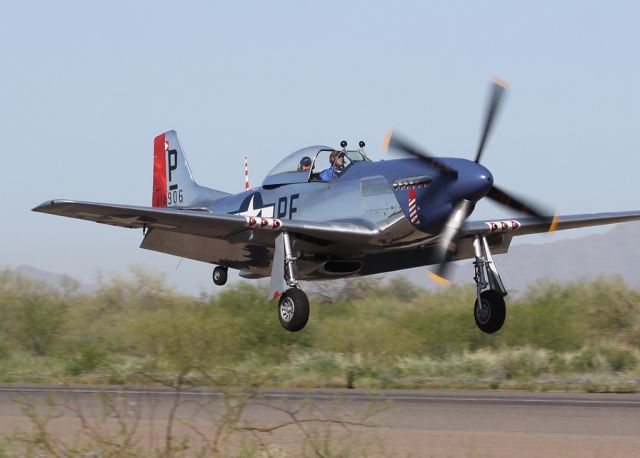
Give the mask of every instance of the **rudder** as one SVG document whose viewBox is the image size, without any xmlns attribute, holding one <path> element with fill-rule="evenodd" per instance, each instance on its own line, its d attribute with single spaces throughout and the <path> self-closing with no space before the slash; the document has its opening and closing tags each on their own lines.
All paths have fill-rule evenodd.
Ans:
<svg viewBox="0 0 640 458">
<path fill-rule="evenodd" d="M 194 179 L 186 157 L 179 142 L 177 134 L 173 129 L 154 137 L 154 157 L 152 203 L 152 207 L 177 207 L 192 206 L 200 202 L 211 201 L 229 194 L 198 185 Z"/>
</svg>

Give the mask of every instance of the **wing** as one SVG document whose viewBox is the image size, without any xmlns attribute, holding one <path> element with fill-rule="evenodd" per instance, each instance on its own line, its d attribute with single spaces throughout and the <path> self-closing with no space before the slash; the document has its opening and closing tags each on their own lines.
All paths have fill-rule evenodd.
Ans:
<svg viewBox="0 0 640 458">
<path fill-rule="evenodd" d="M 511 219 L 510 220 L 478 221 L 471 221 L 464 224 L 462 231 L 462 237 L 471 237 L 475 235 L 485 235 L 505 233 L 513 233 L 510 235 L 515 236 L 549 232 L 549 225 L 536 218 L 528 217 Z M 629 211 L 627 212 L 617 212 L 590 214 L 564 215 L 555 217 L 553 225 L 555 230 L 562 230 L 612 224 L 640 220 L 640 211 Z"/>
<path fill-rule="evenodd" d="M 263 276 L 268 275 L 275 238 L 280 232 L 285 231 L 318 245 L 331 245 L 336 247 L 367 244 L 379 231 L 365 221 L 338 221 L 316 222 L 296 220 L 283 220 L 227 214 L 215 214 L 204 208 L 158 208 L 60 200 L 52 200 L 35 207 L 32 211 L 80 219 L 127 228 L 143 228 L 148 230 L 140 247 L 201 261 L 221 264 Z"/>
<path fill-rule="evenodd" d="M 493 221 L 487 220 L 466 222 L 463 227 L 457 253 L 451 261 L 469 259 L 474 257 L 473 239 L 475 235 L 486 235 L 493 255 L 507 253 L 514 236 L 548 232 L 549 224 L 540 223 L 539 219 L 529 217 L 509 220 Z M 388 250 L 365 254 L 363 258 L 363 266 L 358 275 L 364 275 L 373 274 L 430 265 L 439 263 L 441 259 L 436 252 L 436 243 L 434 238 L 434 243 L 426 245 L 422 249 Z M 557 217 L 555 230 L 562 230 L 640 220 L 640 211 L 571 215 L 565 215 Z"/>
<path fill-rule="evenodd" d="M 52 200 L 35 207 L 33 211 L 86 220 L 127 228 L 140 228 L 157 229 L 216 238 L 227 238 L 247 230 L 259 230 L 275 235 L 267 238 L 274 240 L 278 232 L 285 231 L 327 241 L 354 243 L 366 243 L 378 233 L 377 228 L 364 221 L 332 221 L 322 222 L 294 220 L 281 220 L 270 218 L 252 217 L 228 214 L 215 214 L 204 208 L 159 208 L 132 206 L 62 200 Z"/>
</svg>

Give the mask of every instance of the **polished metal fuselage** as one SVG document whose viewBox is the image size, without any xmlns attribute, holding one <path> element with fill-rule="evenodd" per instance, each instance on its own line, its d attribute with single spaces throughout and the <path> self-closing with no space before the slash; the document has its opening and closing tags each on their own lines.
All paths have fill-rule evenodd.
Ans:
<svg viewBox="0 0 640 458">
<path fill-rule="evenodd" d="M 298 259 L 297 266 L 299 279 L 315 279 L 369 274 L 431 264 L 438 261 L 430 249 L 437 241 L 442 226 L 450 214 L 454 200 L 465 197 L 479 198 L 483 196 L 474 187 L 478 175 L 491 175 L 483 166 L 463 159 L 445 159 L 462 172 L 454 187 L 430 166 L 415 158 L 375 162 L 354 162 L 340 177 L 327 182 L 311 178 L 308 182 L 287 183 L 260 187 L 199 204 L 218 214 L 222 213 L 300 221 L 351 222 L 371 228 L 375 234 L 366 243 L 332 242 L 293 236 L 293 248 Z M 236 268 L 246 277 L 269 276 L 273 249 L 271 239 L 259 230 L 245 230 L 231 237 L 231 243 L 182 234 L 167 234 L 162 237 L 151 237 L 143 243 L 143 247 Z M 413 224 L 409 218 L 412 196 L 419 218 Z M 473 250 L 462 247 L 459 257 L 470 257 Z M 423 177 L 413 184 L 411 177 Z"/>
</svg>

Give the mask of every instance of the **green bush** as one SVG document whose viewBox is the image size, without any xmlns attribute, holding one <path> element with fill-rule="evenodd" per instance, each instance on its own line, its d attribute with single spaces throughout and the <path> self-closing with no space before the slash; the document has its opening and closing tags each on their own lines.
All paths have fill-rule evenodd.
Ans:
<svg viewBox="0 0 640 458">
<path fill-rule="evenodd" d="M 103 276 L 95 293 L 81 295 L 70 279 L 60 289 L 22 278 L 9 270 L 0 272 L 0 377 L 11 381 L 43 379 L 95 380 L 100 376 L 112 381 L 144 383 L 152 377 L 205 377 L 200 383 L 291 384 L 333 386 L 423 386 L 426 380 L 451 377 L 474 380 L 525 380 L 542 376 L 583 377 L 607 373 L 632 380 L 637 374 L 640 351 L 640 294 L 616 278 L 574 282 L 569 284 L 539 283 L 518 298 L 507 297 L 508 318 L 502 331 L 488 336 L 477 330 L 473 317 L 474 288 L 468 287 L 426 291 L 397 278 L 387 283 L 381 280 L 362 279 L 317 286 L 309 325 L 299 333 L 288 333 L 279 326 L 275 301 L 267 302 L 264 284 L 243 282 L 230 285 L 216 294 L 193 297 L 176 292 L 163 278 L 134 267 L 129 277 Z M 41 371 L 37 361 L 46 362 L 46 370 Z"/>
<path fill-rule="evenodd" d="M 593 372 L 601 370 L 603 363 L 597 349 L 593 347 L 588 347 L 581 350 L 571 361 L 571 365 L 574 370 L 580 372 Z"/>
<path fill-rule="evenodd" d="M 107 355 L 104 349 L 93 347 L 84 347 L 80 351 L 69 358 L 65 366 L 65 370 L 69 375 L 76 376 L 93 371 L 100 367 L 105 363 Z"/>
<path fill-rule="evenodd" d="M 611 345 L 609 344 L 601 347 L 600 351 L 611 370 L 618 372 L 628 371 L 634 369 L 637 364 L 637 359 L 633 351 L 629 349 Z"/>
<path fill-rule="evenodd" d="M 549 361 L 546 351 L 536 350 L 529 348 L 523 348 L 511 351 L 502 357 L 499 363 L 507 379 L 511 379 L 535 377 L 540 375 L 549 371 Z"/>
</svg>

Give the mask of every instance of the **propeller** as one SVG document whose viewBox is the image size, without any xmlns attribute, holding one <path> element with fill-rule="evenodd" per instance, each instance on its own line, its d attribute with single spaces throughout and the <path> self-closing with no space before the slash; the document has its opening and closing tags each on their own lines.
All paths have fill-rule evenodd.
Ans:
<svg viewBox="0 0 640 458">
<path fill-rule="evenodd" d="M 503 102 L 503 97 L 509 87 L 506 82 L 496 77 L 491 79 L 492 86 L 492 90 L 490 99 L 485 117 L 484 127 L 475 158 L 475 162 L 479 163 L 486 144 L 486 142 L 491 131 L 495 117 Z"/>
<path fill-rule="evenodd" d="M 458 172 L 429 153 L 425 150 L 419 149 L 405 140 L 400 138 L 397 134 L 394 134 L 392 130 L 388 130 L 384 138 L 383 147 L 385 151 L 391 148 L 400 150 L 409 155 L 417 158 L 427 163 L 446 175 L 453 178 L 457 178 Z"/>
<path fill-rule="evenodd" d="M 449 263 L 457 253 L 458 249 L 458 241 L 462 227 L 471 207 L 471 202 L 467 200 L 461 200 L 454 208 L 442 232 L 440 242 L 437 249 L 437 257 L 441 260 L 434 272 L 429 272 L 432 279 L 437 283 L 445 285 L 449 283 L 447 275 Z"/>
<path fill-rule="evenodd" d="M 550 212 L 539 208 L 535 205 L 515 197 L 514 195 L 494 185 L 493 185 L 486 196 L 499 204 L 517 211 L 526 215 L 534 216 L 535 217 L 542 221 L 548 221 L 550 224 L 553 217 L 548 216 Z"/>
<path fill-rule="evenodd" d="M 455 203 L 454 208 L 443 228 L 436 252 L 439 263 L 433 272 L 428 273 L 432 279 L 440 284 L 448 284 L 447 275 L 450 261 L 456 256 L 458 248 L 458 241 L 465 221 L 470 211 L 473 202 L 463 199 Z M 549 225 L 549 233 L 557 228 L 557 215 L 551 216 L 549 212 L 499 187 L 494 184 L 485 196 L 501 205 L 536 218 Z M 486 111 L 482 133 L 474 161 L 479 164 L 497 115 L 503 103 L 508 84 L 499 78 L 492 78 L 491 83 L 491 92 Z M 412 145 L 407 141 L 388 131 L 385 137 L 384 145 L 385 149 L 393 148 L 424 161 L 452 180 L 458 179 L 458 171 L 443 162 L 425 150 Z"/>
</svg>

